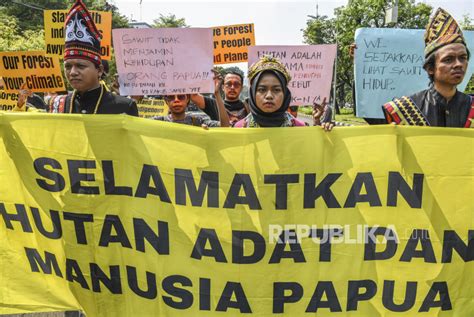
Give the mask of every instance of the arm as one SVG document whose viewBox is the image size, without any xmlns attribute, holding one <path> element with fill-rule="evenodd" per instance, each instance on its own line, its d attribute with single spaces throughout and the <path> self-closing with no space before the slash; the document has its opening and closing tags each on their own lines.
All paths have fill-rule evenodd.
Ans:
<svg viewBox="0 0 474 317">
<path fill-rule="evenodd" d="M 221 94 L 223 82 L 223 80 L 222 76 L 218 73 L 214 71 L 213 70 L 214 73 L 215 95 L 219 116 L 220 126 L 223 127 L 230 127 L 230 121 L 228 116 L 227 111 L 224 105 L 224 101 Z"/>
<path fill-rule="evenodd" d="M 202 110 L 204 111 L 206 107 L 205 97 L 203 95 L 199 94 L 191 94 L 190 97 L 191 101 L 198 107 Z"/>
<path fill-rule="evenodd" d="M 129 115 L 138 117 L 138 108 L 136 103 L 135 100 L 131 99 L 130 100 L 129 109 L 126 114 Z"/>
<path fill-rule="evenodd" d="M 313 125 L 316 126 L 320 126 L 326 131 L 331 131 L 334 126 L 334 124 L 331 120 L 332 116 L 332 112 L 331 108 L 327 106 L 326 102 L 326 98 L 324 98 L 321 104 L 314 103 L 313 106 Z"/>
</svg>

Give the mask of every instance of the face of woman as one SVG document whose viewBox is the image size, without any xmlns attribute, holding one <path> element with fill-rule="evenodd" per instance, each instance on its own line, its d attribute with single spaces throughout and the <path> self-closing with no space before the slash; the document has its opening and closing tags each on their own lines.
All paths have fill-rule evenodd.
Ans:
<svg viewBox="0 0 474 317">
<path fill-rule="evenodd" d="M 284 97 L 284 93 L 283 88 L 279 80 L 275 75 L 270 73 L 265 73 L 267 74 L 263 74 L 256 88 L 256 93 L 255 97 L 256 105 L 260 110 L 266 113 L 272 113 L 278 110 L 282 105 Z"/>
</svg>

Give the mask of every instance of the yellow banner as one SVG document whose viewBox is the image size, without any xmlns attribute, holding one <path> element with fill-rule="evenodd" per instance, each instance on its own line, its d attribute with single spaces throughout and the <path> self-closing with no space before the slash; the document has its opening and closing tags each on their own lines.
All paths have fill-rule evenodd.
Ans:
<svg viewBox="0 0 474 317">
<path fill-rule="evenodd" d="M 18 94 L 13 92 L 7 92 L 3 90 L 0 90 L 0 111 L 10 111 L 16 106 L 18 99 Z"/>
<path fill-rule="evenodd" d="M 166 116 L 168 113 L 168 108 L 166 105 L 165 101 L 162 99 L 144 99 L 137 105 L 139 112 L 139 117 L 146 118 L 151 118 L 157 116 Z"/>
<path fill-rule="evenodd" d="M 234 316 L 245 313 L 258 316 L 282 315 L 289 316 L 474 316 L 474 296 L 474 132 L 470 129 L 454 129 L 388 126 L 339 128 L 327 134 L 318 127 L 269 129 L 205 129 L 126 116 L 97 116 L 0 113 L 0 314 L 81 309 L 89 316 Z"/>
<path fill-rule="evenodd" d="M 243 62 L 248 62 L 248 47 L 254 45 L 255 45 L 255 40 L 254 23 L 249 24 L 234 25 L 214 27 L 213 32 L 214 60 L 214 64 L 225 64 Z"/>
<path fill-rule="evenodd" d="M 64 45 L 65 41 L 64 26 L 68 11 L 66 10 L 44 10 L 44 23 L 46 50 L 47 54 L 57 56 L 62 59 L 64 52 Z M 111 47 L 112 12 L 90 10 L 92 18 L 102 36 L 101 43 L 101 54 L 103 60 L 111 60 Z"/>
<path fill-rule="evenodd" d="M 58 58 L 53 56 L 46 56 L 44 51 L 25 51 L 21 52 L 0 52 L 0 75 L 3 79 L 5 92 L 18 92 L 22 87 L 23 83 L 26 83 L 26 87 L 34 92 L 49 92 L 66 91 L 65 86 L 60 67 Z"/>
</svg>

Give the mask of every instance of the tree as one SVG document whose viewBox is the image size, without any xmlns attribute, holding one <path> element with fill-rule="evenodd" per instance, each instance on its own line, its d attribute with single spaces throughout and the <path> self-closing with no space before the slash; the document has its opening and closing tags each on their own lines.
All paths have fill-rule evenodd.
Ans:
<svg viewBox="0 0 474 317">
<path fill-rule="evenodd" d="M 335 19 L 330 19 L 326 16 L 308 16 L 312 19 L 307 21 L 307 25 L 306 29 L 302 30 L 304 39 L 306 43 L 316 44 L 320 44 L 333 43 L 336 37 L 335 26 Z"/>
<path fill-rule="evenodd" d="M 3 34 L 0 38 L 0 51 L 10 51 L 33 50 L 39 50 L 44 49 L 45 44 L 44 39 L 44 30 L 28 30 L 21 34 L 18 25 L 18 19 L 5 13 L 5 10 L 0 10 L 0 34 Z"/>
<path fill-rule="evenodd" d="M 11 0 L 0 0 L 0 6 L 4 7 L 6 14 L 17 18 L 19 30 L 23 32 L 27 30 L 40 30 L 44 28 L 44 21 L 43 10 L 50 9 L 67 9 L 70 5 L 70 1 L 66 0 L 57 0 L 53 1 L 49 0 L 18 0 L 14 2 Z"/>
<path fill-rule="evenodd" d="M 324 44 L 337 43 L 338 47 L 338 51 L 336 77 L 336 87 L 337 97 L 335 101 L 336 111 L 338 110 L 338 105 L 352 98 L 353 78 L 353 62 L 349 54 L 349 47 L 354 41 L 355 29 L 363 27 L 388 27 L 384 25 L 386 9 L 386 0 L 349 0 L 348 5 L 341 7 L 335 9 L 335 17 L 329 20 L 326 16 L 318 17 L 312 17 L 308 20 L 306 29 L 303 32 L 305 43 L 310 44 Z M 399 14 L 397 27 L 402 28 L 413 28 L 417 29 L 424 28 L 428 22 L 433 7 L 423 3 L 417 3 L 416 5 L 414 0 L 399 0 L 398 7 Z"/>
<path fill-rule="evenodd" d="M 184 18 L 180 18 L 178 19 L 174 14 L 170 14 L 166 15 L 160 14 L 160 16 L 158 19 L 154 19 L 153 22 L 152 27 L 155 28 L 175 28 L 184 27 L 188 27 L 190 26 L 186 25 L 185 20 Z"/>
<path fill-rule="evenodd" d="M 469 13 L 463 15 L 463 19 L 460 23 L 461 28 L 464 30 L 474 30 L 474 19 L 471 18 Z"/>
<path fill-rule="evenodd" d="M 14 2 L 11 0 L 0 0 L 0 6 L 4 6 L 6 14 L 17 18 L 18 22 L 18 26 L 21 32 L 28 30 L 34 30 L 38 31 L 44 29 L 44 19 L 43 10 L 49 10 L 60 9 L 64 10 L 69 9 L 72 3 L 71 0 L 27 0 L 18 0 Z M 110 11 L 112 12 L 112 28 L 128 28 L 128 19 L 119 13 L 118 8 L 104 0 L 85 0 L 84 2 L 89 10 Z"/>
</svg>

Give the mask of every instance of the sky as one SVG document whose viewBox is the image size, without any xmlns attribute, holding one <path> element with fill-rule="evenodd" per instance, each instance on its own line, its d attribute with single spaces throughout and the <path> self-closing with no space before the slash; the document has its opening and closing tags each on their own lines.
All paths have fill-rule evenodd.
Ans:
<svg viewBox="0 0 474 317">
<path fill-rule="evenodd" d="M 318 14 L 333 17 L 334 9 L 347 4 L 347 0 L 299 0 L 295 1 L 283 0 L 276 1 L 272 0 L 221 0 L 207 1 L 175 0 L 171 1 L 159 0 L 141 0 L 141 5 L 139 0 L 108 0 L 119 8 L 120 13 L 134 20 L 150 23 L 161 15 L 175 14 L 177 18 L 184 18 L 187 24 L 193 27 L 208 27 L 238 24 L 255 23 L 256 45 L 303 45 L 303 30 L 306 26 L 308 15 L 316 15 L 316 3 L 318 7 Z M 435 8 L 441 6 L 453 15 L 456 20 L 460 21 L 463 15 L 470 12 L 474 19 L 474 0 L 444 0 L 440 1 L 430 0 L 416 1 L 424 2 Z"/>
</svg>

